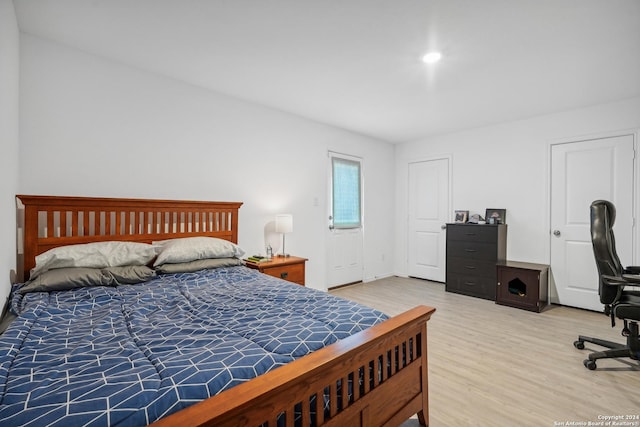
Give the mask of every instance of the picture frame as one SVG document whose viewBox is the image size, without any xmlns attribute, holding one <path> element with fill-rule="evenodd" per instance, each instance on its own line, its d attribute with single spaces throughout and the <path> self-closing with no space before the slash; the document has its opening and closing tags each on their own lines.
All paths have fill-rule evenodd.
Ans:
<svg viewBox="0 0 640 427">
<path fill-rule="evenodd" d="M 467 210 L 455 210 L 454 213 L 454 222 L 457 223 L 466 223 L 468 219 L 469 211 Z"/>
<path fill-rule="evenodd" d="M 506 209 L 486 208 L 485 219 L 486 224 L 506 224 Z"/>
</svg>

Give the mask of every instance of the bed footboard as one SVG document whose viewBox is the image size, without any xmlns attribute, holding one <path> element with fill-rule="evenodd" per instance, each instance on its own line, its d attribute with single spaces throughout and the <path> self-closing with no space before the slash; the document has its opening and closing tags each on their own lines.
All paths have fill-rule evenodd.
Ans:
<svg viewBox="0 0 640 427">
<path fill-rule="evenodd" d="M 397 426 L 417 412 L 421 425 L 428 425 L 427 322 L 436 309 L 426 306 L 419 306 L 386 321 L 215 396 L 162 419 L 152 425 L 156 427 L 171 426 L 287 426 Z"/>
</svg>

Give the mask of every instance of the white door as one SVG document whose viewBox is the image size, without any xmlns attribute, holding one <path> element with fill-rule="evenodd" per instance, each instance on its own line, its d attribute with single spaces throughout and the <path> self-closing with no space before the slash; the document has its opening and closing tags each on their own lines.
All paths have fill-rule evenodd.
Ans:
<svg viewBox="0 0 640 427">
<path fill-rule="evenodd" d="M 361 281 L 363 277 L 363 266 L 362 183 L 361 158 L 333 153 L 329 152 L 329 219 L 327 252 L 327 280 L 329 288 Z"/>
<path fill-rule="evenodd" d="M 590 237 L 590 205 L 592 201 L 600 199 L 608 200 L 615 204 L 617 213 L 614 227 L 617 251 L 623 265 L 629 265 L 632 257 L 633 211 L 633 184 L 634 144 L 632 134 L 551 145 L 551 270 L 559 304 L 600 311 L 604 308 L 598 298 L 598 277 Z"/>
<path fill-rule="evenodd" d="M 449 219 L 450 212 L 449 181 L 449 158 L 443 158 L 409 164 L 408 225 L 408 272 L 409 276 L 441 282 L 445 282 L 446 223 Z"/>
</svg>

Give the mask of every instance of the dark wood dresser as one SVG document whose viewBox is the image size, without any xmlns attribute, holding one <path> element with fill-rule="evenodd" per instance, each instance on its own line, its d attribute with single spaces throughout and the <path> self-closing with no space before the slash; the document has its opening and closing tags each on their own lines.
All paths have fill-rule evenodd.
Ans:
<svg viewBox="0 0 640 427">
<path fill-rule="evenodd" d="M 497 280 L 496 266 L 498 262 L 506 260 L 507 230 L 507 225 L 503 224 L 497 225 L 481 224 L 447 224 L 446 249 L 446 291 L 453 292 L 495 301 Z"/>
</svg>

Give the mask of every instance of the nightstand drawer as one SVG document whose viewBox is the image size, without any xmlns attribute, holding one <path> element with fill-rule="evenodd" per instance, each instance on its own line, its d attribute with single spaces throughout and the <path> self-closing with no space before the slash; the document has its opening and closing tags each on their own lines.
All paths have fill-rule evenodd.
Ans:
<svg viewBox="0 0 640 427">
<path fill-rule="evenodd" d="M 257 264 L 255 264 L 247 261 L 246 266 L 250 268 L 259 270 L 262 273 L 278 278 L 299 284 L 300 285 L 305 286 L 305 263 L 308 259 L 292 256 L 286 257 L 275 257 L 269 261 Z"/>
<path fill-rule="evenodd" d="M 305 275 L 304 264 L 295 264 L 291 265 L 268 267 L 262 269 L 262 272 L 271 276 L 279 278 L 300 284 L 304 285 Z"/>
</svg>

